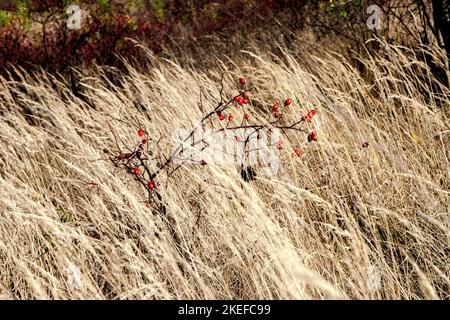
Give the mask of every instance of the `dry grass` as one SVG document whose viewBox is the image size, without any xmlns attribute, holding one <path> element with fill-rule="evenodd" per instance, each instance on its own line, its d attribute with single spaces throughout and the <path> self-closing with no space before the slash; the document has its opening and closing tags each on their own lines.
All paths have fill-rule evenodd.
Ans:
<svg viewBox="0 0 450 320">
<path fill-rule="evenodd" d="M 107 81 L 104 69 L 82 79 L 84 89 L 95 109 L 71 94 L 64 84 L 44 73 L 33 80 L 22 71 L 23 79 L 8 81 L 0 77 L 0 297 L 10 299 L 56 299 L 79 298 L 110 299 L 220 299 L 330 299 L 393 299 L 450 298 L 450 256 L 450 93 L 433 94 L 431 89 L 436 83 L 425 65 L 400 48 L 391 47 L 392 58 L 375 57 L 361 60 L 366 68 L 364 79 L 342 56 L 304 53 L 299 59 L 281 49 L 276 57 L 254 48 L 233 62 L 222 58 L 206 71 L 183 68 L 176 63 L 154 59 L 146 73 L 133 70 L 127 78 L 115 83 Z M 295 97 L 295 108 L 305 113 L 307 100 L 317 107 L 318 115 L 313 124 L 318 133 L 319 142 L 306 146 L 304 135 L 289 135 L 291 145 L 302 145 L 304 154 L 298 161 L 291 158 L 289 148 L 282 154 L 283 166 L 278 175 L 244 183 L 236 167 L 211 166 L 187 166 L 161 188 L 182 241 L 182 251 L 176 249 L 165 223 L 144 205 L 145 192 L 125 175 L 113 172 L 110 162 L 101 161 L 103 147 L 113 148 L 113 139 L 108 127 L 109 121 L 126 142 L 135 139 L 135 130 L 109 118 L 138 119 L 155 138 L 170 137 L 162 142 L 169 152 L 175 143 L 170 138 L 173 129 L 192 126 L 201 116 L 198 104 L 201 90 L 205 108 L 210 109 L 218 102 L 220 73 L 227 71 L 226 92 L 235 93 L 235 79 L 242 73 L 255 82 L 252 114 L 262 118 L 272 102 L 288 96 Z M 72 265 L 81 269 L 81 288 L 69 288 L 66 270 Z M 368 282 L 368 273 L 381 276 L 380 285 L 373 287 Z M 67 212 L 73 213 L 73 220 L 60 222 Z M 100 182 L 98 189 L 88 185 L 90 178 Z M 139 111 L 138 102 L 148 110 Z"/>
</svg>

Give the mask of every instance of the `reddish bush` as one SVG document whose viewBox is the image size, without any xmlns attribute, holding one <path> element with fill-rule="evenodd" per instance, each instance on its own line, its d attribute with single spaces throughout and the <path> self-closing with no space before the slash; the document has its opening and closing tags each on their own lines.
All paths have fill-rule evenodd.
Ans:
<svg viewBox="0 0 450 320">
<path fill-rule="evenodd" d="M 187 4 L 176 0 L 165 2 L 160 13 L 153 8 L 143 8 L 131 17 L 125 8 L 111 1 L 111 8 L 94 5 L 95 1 L 84 1 L 90 15 L 83 19 L 81 30 L 69 30 L 66 24 L 68 16 L 65 11 L 69 2 L 52 0 L 33 0 L 29 2 L 27 16 L 14 18 L 12 22 L 0 28 L 0 68 L 6 68 L 8 64 L 23 65 L 38 65 L 53 70 L 60 70 L 69 65 L 86 67 L 93 63 L 121 66 L 117 55 L 133 60 L 140 60 L 143 52 L 130 43 L 130 39 L 137 39 L 157 53 L 171 44 L 170 40 L 178 32 L 180 27 L 188 25 L 191 38 L 198 38 L 203 35 L 221 32 L 230 34 L 234 31 L 242 33 L 249 28 L 255 28 L 258 22 L 264 22 L 268 16 L 288 8 L 289 2 L 284 1 L 266 0 L 250 4 L 239 0 L 203 1 L 191 1 Z M 190 38 L 182 39 L 188 44 Z"/>
</svg>

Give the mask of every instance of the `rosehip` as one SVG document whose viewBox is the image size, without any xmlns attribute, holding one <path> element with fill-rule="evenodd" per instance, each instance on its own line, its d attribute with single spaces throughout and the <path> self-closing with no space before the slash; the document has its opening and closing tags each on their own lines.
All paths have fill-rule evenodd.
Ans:
<svg viewBox="0 0 450 320">
<path fill-rule="evenodd" d="M 229 118 L 228 118 L 230 122 L 233 122 L 234 120 L 234 116 L 233 115 L 229 115 Z"/>
<path fill-rule="evenodd" d="M 312 119 L 316 113 L 317 112 L 313 109 L 309 111 L 307 115 L 307 121 L 310 122 L 312 121 Z"/>
<path fill-rule="evenodd" d="M 245 113 L 244 116 L 245 119 L 248 120 L 251 118 L 251 115 L 247 113 Z"/>
<path fill-rule="evenodd" d="M 288 106 L 291 105 L 292 101 L 292 100 L 288 98 L 289 99 L 286 99 L 284 103 L 286 105 L 284 106 Z"/>
<path fill-rule="evenodd" d="M 147 184 L 149 188 L 149 189 L 154 190 L 155 188 L 154 184 L 150 181 L 149 180 Z"/>
<path fill-rule="evenodd" d="M 247 99 L 243 99 L 242 103 L 244 104 L 248 104 L 249 102 L 249 100 Z"/>
<path fill-rule="evenodd" d="M 246 98 L 247 98 L 248 94 L 246 89 L 242 94 L 243 97 Z"/>
<path fill-rule="evenodd" d="M 239 80 L 239 82 L 242 84 L 240 85 L 245 85 L 246 81 L 244 77 L 240 77 Z"/>
<path fill-rule="evenodd" d="M 315 141 L 317 141 L 317 136 L 316 132 L 312 131 L 314 132 L 311 132 L 308 136 L 308 142 Z"/>
<path fill-rule="evenodd" d="M 204 166 L 208 163 L 204 160 L 201 160 L 201 165 Z"/>
<path fill-rule="evenodd" d="M 147 139 L 143 139 L 142 142 L 142 144 L 145 144 L 149 141 Z"/>
<path fill-rule="evenodd" d="M 222 121 L 226 118 L 225 117 L 222 113 L 220 116 L 219 114 L 219 120 Z"/>
<path fill-rule="evenodd" d="M 301 156 L 301 150 L 299 148 L 295 148 L 294 150 L 295 154 L 299 157 Z"/>
<path fill-rule="evenodd" d="M 139 168 L 137 167 L 136 166 L 133 170 L 134 174 L 139 175 L 141 174 Z"/>
<path fill-rule="evenodd" d="M 97 182 L 94 180 L 90 180 L 90 182 L 89 183 L 94 186 L 97 186 Z"/>
<path fill-rule="evenodd" d="M 276 112 L 274 115 L 275 118 L 281 118 L 282 115 L 280 113 Z"/>
<path fill-rule="evenodd" d="M 141 138 L 144 134 L 144 131 L 141 127 L 138 131 L 138 134 Z"/>
<path fill-rule="evenodd" d="M 279 109 L 279 105 L 278 104 L 274 104 L 272 107 L 273 110 L 276 111 Z"/>
<path fill-rule="evenodd" d="M 241 103 L 243 99 L 241 96 L 236 96 L 234 99 L 235 102 Z"/>
</svg>

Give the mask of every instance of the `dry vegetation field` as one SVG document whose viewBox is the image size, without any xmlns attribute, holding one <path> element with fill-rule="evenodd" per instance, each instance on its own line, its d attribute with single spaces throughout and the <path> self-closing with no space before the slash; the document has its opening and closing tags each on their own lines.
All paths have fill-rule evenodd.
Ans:
<svg viewBox="0 0 450 320">
<path fill-rule="evenodd" d="M 20 69 L 16 81 L 0 79 L 0 298 L 9 299 L 206 299 L 450 299 L 450 91 L 437 83 L 425 64 L 404 48 L 389 46 L 386 56 L 360 57 L 365 72 L 357 71 L 345 57 L 325 51 L 298 52 L 281 47 L 273 54 L 256 45 L 250 45 L 236 58 L 210 55 L 203 68 L 150 56 L 147 70 L 131 70 L 127 76 L 106 77 L 114 71 L 103 68 L 81 75 L 80 85 L 87 99 L 76 97 L 60 78 L 42 72 L 31 75 Z M 153 139 L 159 139 L 168 154 L 177 143 L 170 136 L 176 128 L 190 128 L 203 116 L 199 108 L 200 94 L 205 112 L 212 110 L 218 101 L 222 72 L 224 76 L 224 93 L 229 97 L 236 92 L 236 79 L 243 74 L 253 85 L 250 110 L 255 119 L 267 117 L 272 103 L 291 96 L 294 101 L 287 117 L 305 113 L 309 102 L 318 112 L 311 125 L 318 134 L 317 143 L 306 143 L 304 135 L 289 134 L 281 154 L 282 166 L 275 176 L 258 175 L 252 182 L 243 182 L 237 166 L 209 165 L 187 165 L 158 187 L 165 200 L 172 227 L 145 204 L 145 190 L 125 174 L 115 171 L 103 152 L 103 148 L 114 149 L 112 130 L 125 142 L 136 141 L 136 130 L 122 121 L 138 121 Z M 291 156 L 293 145 L 302 145 L 302 156 L 296 159 Z M 173 232 L 177 234 L 181 245 L 175 245 Z M 73 279 L 73 270 L 80 270 L 80 277 Z M 99 183 L 96 187 L 88 183 L 93 179 Z"/>
</svg>

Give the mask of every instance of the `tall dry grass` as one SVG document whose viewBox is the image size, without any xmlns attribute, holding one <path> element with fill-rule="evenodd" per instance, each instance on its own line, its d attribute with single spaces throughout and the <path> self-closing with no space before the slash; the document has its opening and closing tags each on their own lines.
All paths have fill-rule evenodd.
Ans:
<svg viewBox="0 0 450 320">
<path fill-rule="evenodd" d="M 82 87 L 92 106 L 74 96 L 61 79 L 42 72 L 31 77 L 25 70 L 18 71 L 22 78 L 14 81 L 0 78 L 0 297 L 8 299 L 56 299 L 79 298 L 110 299 L 331 299 L 394 299 L 449 298 L 450 284 L 450 92 L 437 84 L 426 65 L 404 48 L 389 46 L 390 55 L 361 58 L 364 74 L 353 68 L 345 57 L 325 52 L 295 54 L 280 47 L 275 55 L 255 47 L 244 52 L 236 59 L 210 57 L 204 70 L 152 57 L 147 71 L 130 69 L 129 75 L 108 80 L 109 70 L 101 69 L 81 79 Z M 313 103 L 319 113 L 313 124 L 319 136 L 318 143 L 306 145 L 304 135 L 289 135 L 280 171 L 273 177 L 260 176 L 251 183 L 244 182 L 235 166 L 187 166 L 160 187 L 181 239 L 181 250 L 175 246 L 166 223 L 145 206 L 145 192 L 127 176 L 115 171 L 102 152 L 103 148 L 114 148 L 109 123 L 125 142 L 135 139 L 135 130 L 111 117 L 141 122 L 155 139 L 162 137 L 162 145 L 169 153 L 175 143 L 170 137 L 175 128 L 191 128 L 202 115 L 198 107 L 200 91 L 205 109 L 211 110 L 218 101 L 221 72 L 225 72 L 225 92 L 234 94 L 236 78 L 242 74 L 254 82 L 252 115 L 257 118 L 266 116 L 271 103 L 289 96 L 294 98 L 294 112 L 307 112 L 306 102 Z M 81 270 L 81 286 L 71 286 L 67 277 L 72 267 Z M 303 145 L 303 157 L 292 159 L 290 145 Z M 99 182 L 97 189 L 87 184 L 92 178 Z"/>
</svg>

